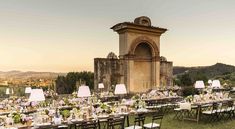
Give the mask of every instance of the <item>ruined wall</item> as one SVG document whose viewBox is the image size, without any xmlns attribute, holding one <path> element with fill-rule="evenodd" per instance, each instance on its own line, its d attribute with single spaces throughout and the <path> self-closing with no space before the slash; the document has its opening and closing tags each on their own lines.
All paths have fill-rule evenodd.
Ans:
<svg viewBox="0 0 235 129">
<path fill-rule="evenodd" d="M 165 61 L 161 61 L 160 64 L 160 85 L 163 86 L 173 86 L 173 63 L 171 62 Z"/>
<path fill-rule="evenodd" d="M 94 83 L 95 89 L 98 89 L 98 83 L 103 83 L 105 87 L 104 90 L 105 91 L 110 90 L 114 90 L 112 86 L 113 85 L 114 86 L 119 83 L 125 83 L 124 76 L 126 73 L 124 60 L 120 59 L 99 58 L 95 58 L 94 61 Z M 172 86 L 173 84 L 173 63 L 168 61 L 161 61 L 160 64 L 160 86 Z M 143 86 L 136 89 L 134 90 L 140 90 L 139 92 L 143 91 L 143 92 L 150 88 L 150 84 L 147 82 L 140 82 L 142 85 Z M 134 79 L 133 77 L 130 78 Z M 136 70 L 137 69 L 133 70 L 136 71 Z M 138 79 L 141 80 L 143 79 Z"/>
<path fill-rule="evenodd" d="M 123 61 L 119 59 L 100 58 L 99 58 L 95 58 L 94 61 L 94 85 L 95 89 L 98 89 L 98 83 L 103 83 L 105 88 L 104 89 L 105 91 L 110 90 L 112 90 L 112 85 L 114 85 L 114 86 L 119 83 L 124 83 L 123 70 Z"/>
</svg>

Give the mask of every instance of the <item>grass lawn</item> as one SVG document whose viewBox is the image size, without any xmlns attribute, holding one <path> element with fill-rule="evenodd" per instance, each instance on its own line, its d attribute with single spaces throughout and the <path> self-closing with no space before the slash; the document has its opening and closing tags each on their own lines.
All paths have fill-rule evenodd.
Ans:
<svg viewBox="0 0 235 129">
<path fill-rule="evenodd" d="M 169 113 L 165 115 L 162 122 L 162 126 L 161 129 L 235 129 L 235 119 L 233 120 L 222 120 L 218 122 L 208 123 L 207 123 L 203 121 L 199 121 L 199 123 L 192 121 L 188 121 L 186 120 L 184 121 L 173 119 L 174 115 L 174 113 Z M 149 123 L 151 121 L 151 117 L 147 117 L 145 121 L 145 123 Z M 135 117 L 131 117 L 130 120 L 130 125 L 132 125 L 134 119 L 133 118 Z"/>
</svg>

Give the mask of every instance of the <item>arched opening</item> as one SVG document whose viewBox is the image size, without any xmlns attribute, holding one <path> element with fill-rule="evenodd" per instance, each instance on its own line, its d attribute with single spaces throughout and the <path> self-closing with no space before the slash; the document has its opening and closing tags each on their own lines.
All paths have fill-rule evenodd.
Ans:
<svg viewBox="0 0 235 129">
<path fill-rule="evenodd" d="M 134 60 L 134 75 L 132 76 L 134 81 L 135 89 L 138 92 L 144 92 L 144 89 L 149 89 L 147 88 L 151 87 L 152 81 L 152 57 L 154 57 L 154 51 L 150 43 L 146 42 L 139 42 L 134 49 L 134 51 L 133 53 L 135 57 Z"/>
<path fill-rule="evenodd" d="M 159 55 L 159 49 L 156 43 L 147 37 L 143 36 L 136 38 L 131 44 L 130 48 L 129 49 L 129 53 L 127 54 L 131 55 L 135 55 L 137 57 L 158 57 Z"/>
<path fill-rule="evenodd" d="M 141 43 L 137 45 L 134 52 L 134 55 L 139 58 L 151 58 L 152 56 L 152 50 L 149 44 L 145 43 Z"/>
<path fill-rule="evenodd" d="M 129 66 L 131 67 L 130 69 L 132 70 L 130 74 L 131 76 L 131 85 L 132 85 L 129 90 L 131 91 L 140 92 L 144 92 L 148 89 L 152 87 L 157 83 L 156 80 L 156 74 L 158 74 L 156 70 L 156 67 L 159 56 L 159 49 L 156 42 L 155 42 L 151 39 L 145 36 L 141 36 L 132 41 L 132 42 L 130 46 L 128 55 L 130 55 L 130 59 L 134 62 L 130 62 Z"/>
</svg>

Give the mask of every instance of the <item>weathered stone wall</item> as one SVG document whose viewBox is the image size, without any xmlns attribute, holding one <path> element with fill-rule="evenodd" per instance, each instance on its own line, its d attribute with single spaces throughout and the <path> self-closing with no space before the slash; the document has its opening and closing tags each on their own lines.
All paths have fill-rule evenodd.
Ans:
<svg viewBox="0 0 235 129">
<path fill-rule="evenodd" d="M 152 73 L 152 68 L 151 61 L 147 62 L 148 61 L 134 61 L 134 75 L 132 77 L 134 81 L 133 87 L 132 88 L 134 89 L 130 89 L 130 91 L 139 92 L 145 92 L 151 88 L 152 88 L 153 84 L 151 77 Z"/>
<path fill-rule="evenodd" d="M 160 64 L 160 85 L 163 86 L 173 86 L 173 63 L 171 62 L 165 61 L 161 61 Z"/>
<path fill-rule="evenodd" d="M 105 89 L 104 88 L 105 91 L 109 90 L 113 90 L 114 87 L 111 87 L 119 83 L 124 83 L 128 80 L 125 80 L 124 75 L 125 75 L 127 71 L 124 69 L 126 69 L 125 64 L 124 66 L 126 60 L 119 59 L 99 58 L 95 58 L 94 61 L 94 85 L 96 90 L 98 87 L 98 83 L 104 83 Z M 168 61 L 161 61 L 160 64 L 160 86 L 172 86 L 173 84 L 173 63 Z M 157 85 L 155 84 L 151 84 L 150 81 L 143 81 L 144 78 L 135 78 L 131 77 L 129 78 L 137 80 L 135 82 L 141 83 L 139 85 L 139 87 L 128 87 L 126 88 L 130 88 L 130 91 L 143 92 L 149 89 L 154 88 L 153 86 Z M 141 75 L 145 73 L 145 72 L 149 72 L 148 69 L 138 69 L 137 71 L 136 67 L 133 72 Z M 135 62 L 135 66 L 136 65 L 142 65 L 140 64 L 136 64 L 138 62 Z M 145 62 L 140 62 L 138 63 L 143 63 L 143 66 Z M 133 88 L 135 88 L 136 89 L 131 89 Z"/>
<path fill-rule="evenodd" d="M 105 91 L 110 90 L 112 90 L 112 85 L 115 85 L 119 83 L 124 83 L 123 70 L 123 61 L 118 59 L 100 58 L 95 58 L 94 61 L 94 85 L 95 89 L 98 89 L 98 83 L 103 83 L 105 88 L 104 89 Z"/>
</svg>

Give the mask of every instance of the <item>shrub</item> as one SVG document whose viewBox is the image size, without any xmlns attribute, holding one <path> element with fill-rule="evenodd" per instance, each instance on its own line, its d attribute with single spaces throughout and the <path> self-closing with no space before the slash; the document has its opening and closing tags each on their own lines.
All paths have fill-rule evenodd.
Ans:
<svg viewBox="0 0 235 129">
<path fill-rule="evenodd" d="M 187 87 L 183 87 L 182 90 L 183 96 L 187 96 L 191 95 L 198 94 L 198 91 L 192 86 L 185 86 Z"/>
</svg>

